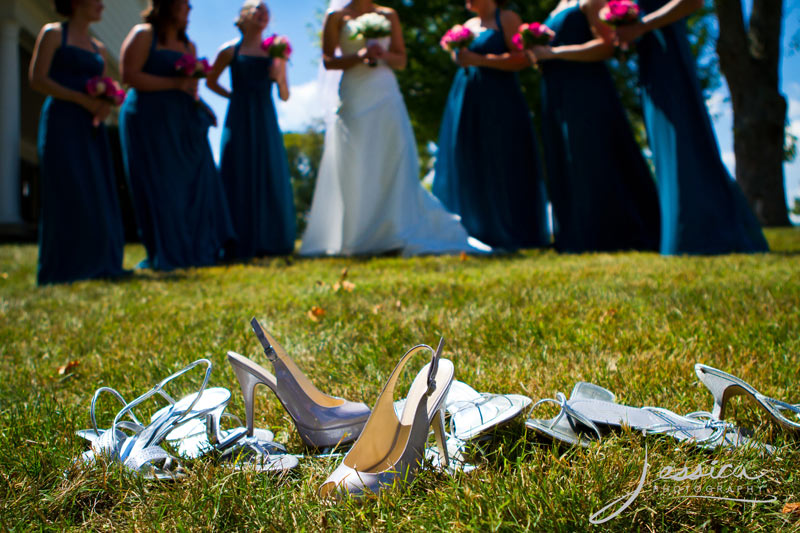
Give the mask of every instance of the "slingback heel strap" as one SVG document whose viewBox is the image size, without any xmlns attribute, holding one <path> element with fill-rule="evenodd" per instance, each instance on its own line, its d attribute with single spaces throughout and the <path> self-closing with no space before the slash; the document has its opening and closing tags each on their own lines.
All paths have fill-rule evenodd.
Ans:
<svg viewBox="0 0 800 533">
<path fill-rule="evenodd" d="M 437 388 L 436 379 L 435 379 L 438 372 L 439 364 L 444 343 L 444 338 L 440 338 L 438 346 L 432 357 L 429 369 L 427 380 L 428 388 L 426 394 L 429 398 Z"/>
<path fill-rule="evenodd" d="M 251 326 L 255 334 L 262 346 L 266 357 L 272 362 L 276 361 L 279 358 L 277 352 L 268 340 L 262 327 L 255 317 L 251 319 Z"/>
</svg>

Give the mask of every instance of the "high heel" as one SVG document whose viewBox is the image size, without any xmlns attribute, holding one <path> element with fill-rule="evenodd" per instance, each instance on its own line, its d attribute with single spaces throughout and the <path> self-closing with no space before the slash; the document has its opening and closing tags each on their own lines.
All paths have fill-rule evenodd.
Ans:
<svg viewBox="0 0 800 533">
<path fill-rule="evenodd" d="M 275 394 L 294 422 L 303 442 L 313 448 L 325 448 L 352 442 L 357 439 L 370 415 L 368 406 L 327 395 L 319 391 L 288 356 L 282 346 L 261 327 L 257 320 L 253 317 L 251 325 L 262 346 L 267 357 L 273 364 L 275 375 L 249 359 L 234 352 L 228 352 L 228 359 L 238 379 L 245 403 L 247 436 L 252 438 L 254 429 L 255 387 L 260 384 L 269 387 Z"/>
<path fill-rule="evenodd" d="M 762 394 L 746 382 L 732 375 L 717 369 L 701 364 L 695 364 L 695 372 L 702 383 L 707 387 L 714 397 L 714 406 L 711 415 L 720 420 L 724 419 L 725 409 L 730 398 L 739 395 L 744 395 L 752 400 L 775 420 L 779 424 L 786 429 L 796 432 L 800 432 L 800 423 L 790 420 L 780 412 L 781 410 L 790 411 L 796 415 L 800 415 L 800 405 L 795 405 L 768 397 Z"/>
<path fill-rule="evenodd" d="M 444 402 L 454 377 L 454 367 L 451 361 L 441 358 L 443 339 L 435 351 L 427 345 L 419 345 L 408 351 L 398 363 L 384 388 L 360 437 L 339 466 L 319 489 L 320 498 L 348 493 L 354 495 L 379 492 L 381 488 L 399 482 L 411 481 L 423 458 L 429 427 L 433 429 L 444 467 L 450 466 L 444 427 Z M 414 355 L 425 349 L 433 354 L 431 360 L 416 376 L 409 391 L 402 415 L 398 418 L 393 405 L 394 389 L 404 366 Z"/>
</svg>

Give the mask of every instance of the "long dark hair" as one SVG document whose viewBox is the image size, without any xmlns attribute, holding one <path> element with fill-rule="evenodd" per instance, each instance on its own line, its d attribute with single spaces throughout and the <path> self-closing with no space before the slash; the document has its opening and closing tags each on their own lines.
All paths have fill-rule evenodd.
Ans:
<svg viewBox="0 0 800 533">
<path fill-rule="evenodd" d="M 142 15 L 145 22 L 151 24 L 157 33 L 159 43 L 165 44 L 166 38 L 166 33 L 164 28 L 174 23 L 173 14 L 173 10 L 175 5 L 178 0 L 150 0 L 150 7 L 144 11 Z M 188 46 L 189 40 L 185 28 L 178 29 L 178 39 Z"/>
<path fill-rule="evenodd" d="M 74 9 L 73 4 L 73 0 L 54 0 L 55 9 L 58 14 L 68 17 L 72 16 Z"/>
</svg>

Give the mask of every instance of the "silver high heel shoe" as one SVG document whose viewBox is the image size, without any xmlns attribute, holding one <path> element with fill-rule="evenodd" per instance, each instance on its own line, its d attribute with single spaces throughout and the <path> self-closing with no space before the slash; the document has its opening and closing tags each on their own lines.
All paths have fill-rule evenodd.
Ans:
<svg viewBox="0 0 800 533">
<path fill-rule="evenodd" d="M 382 487 L 392 485 L 395 481 L 404 482 L 412 480 L 423 459 L 429 428 L 433 428 L 443 467 L 449 467 L 449 459 L 444 428 L 444 403 L 454 375 L 454 364 L 446 359 L 440 359 L 443 339 L 436 351 L 425 345 L 416 346 L 407 352 L 397 365 L 378 399 L 374 409 L 361 435 L 342 462 L 319 489 L 320 497 L 338 496 L 349 493 L 356 496 L 371 493 L 377 494 Z M 430 363 L 426 364 L 413 381 L 400 418 L 396 415 L 393 403 L 394 389 L 404 367 L 411 357 L 426 349 L 433 354 Z"/>
<path fill-rule="evenodd" d="M 274 366 L 275 375 L 249 359 L 234 352 L 228 352 L 228 359 L 238 379 L 245 402 L 247 435 L 252 438 L 254 429 L 254 415 L 255 387 L 260 384 L 265 385 L 273 391 L 294 422 L 303 442 L 310 447 L 321 449 L 352 442 L 357 439 L 370 415 L 370 409 L 364 404 L 330 396 L 320 392 L 295 364 L 285 351 L 260 325 L 254 317 L 250 323 L 264 349 L 264 353 Z"/>
<path fill-rule="evenodd" d="M 793 412 L 795 416 L 800 415 L 800 405 L 795 405 L 768 397 L 762 394 L 746 382 L 732 375 L 717 369 L 701 364 L 695 364 L 695 371 L 702 383 L 707 387 L 714 397 L 714 406 L 711 415 L 720 420 L 724 419 L 725 409 L 730 398 L 739 395 L 744 395 L 753 401 L 783 427 L 794 432 L 800 432 L 800 423 L 787 418 L 781 411 L 788 411 Z"/>
</svg>

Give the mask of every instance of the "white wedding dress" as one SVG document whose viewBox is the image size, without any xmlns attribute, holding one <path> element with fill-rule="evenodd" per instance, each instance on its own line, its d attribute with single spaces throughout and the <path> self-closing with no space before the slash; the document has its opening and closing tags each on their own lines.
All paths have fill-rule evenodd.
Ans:
<svg viewBox="0 0 800 533">
<path fill-rule="evenodd" d="M 438 200 L 423 188 L 419 180 L 419 165 L 415 139 L 406 108 L 393 71 L 383 63 L 375 67 L 360 64 L 344 72 L 339 87 L 339 107 L 326 132 L 325 145 L 307 228 L 302 240 L 300 254 L 304 256 L 377 254 L 396 250 L 407 256 L 428 254 L 469 253 L 490 253 L 492 249 L 476 239 L 469 237 L 458 216 L 447 211 Z M 354 54 L 365 45 L 363 39 L 351 39 L 350 27 L 345 23 L 340 41 L 343 54 Z M 389 47 L 389 38 L 378 40 L 385 49 Z"/>
</svg>

